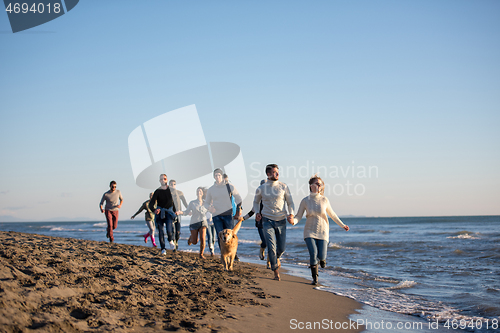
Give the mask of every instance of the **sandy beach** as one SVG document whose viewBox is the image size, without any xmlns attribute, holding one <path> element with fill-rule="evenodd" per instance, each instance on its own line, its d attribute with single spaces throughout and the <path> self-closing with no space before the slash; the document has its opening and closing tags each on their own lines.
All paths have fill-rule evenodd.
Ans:
<svg viewBox="0 0 500 333">
<path fill-rule="evenodd" d="M 234 272 L 224 272 L 218 258 L 199 259 L 197 254 L 183 252 L 173 253 L 168 251 L 166 256 L 160 256 L 158 250 L 153 248 L 12 232 L 0 232 L 0 332 L 27 332 L 31 331 L 58 332 L 105 331 L 128 332 L 134 331 L 147 332 L 165 331 L 216 332 L 294 331 L 316 322 L 334 326 L 349 322 L 347 316 L 361 306 L 351 299 L 325 292 L 314 290 L 307 280 L 283 274 L 280 282 L 272 281 L 272 272 L 263 266 L 237 262 Z M 360 332 L 362 327 L 355 329 L 350 328 L 344 332 Z"/>
</svg>

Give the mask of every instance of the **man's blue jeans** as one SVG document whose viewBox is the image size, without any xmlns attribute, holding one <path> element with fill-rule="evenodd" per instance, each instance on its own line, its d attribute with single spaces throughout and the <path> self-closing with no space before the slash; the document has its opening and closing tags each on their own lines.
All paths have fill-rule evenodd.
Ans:
<svg viewBox="0 0 500 333">
<path fill-rule="evenodd" d="M 175 235 L 175 239 L 176 243 L 180 238 L 181 228 L 181 215 L 177 215 L 175 219 L 173 221 L 173 232 Z M 170 236 L 169 239 L 170 241 Z M 167 232 L 168 234 L 168 231 Z"/>
<path fill-rule="evenodd" d="M 326 260 L 327 252 L 328 241 L 312 238 L 307 238 L 303 239 L 305 240 L 310 256 L 310 265 L 313 266 L 318 264 L 318 259 L 321 260 Z"/>
<path fill-rule="evenodd" d="M 220 232 L 221 231 L 225 229 L 233 229 L 233 220 L 231 215 L 216 215 L 218 216 L 213 216 L 213 221 L 216 231 L 216 235 L 218 243 L 220 250 L 220 242 L 218 236 Z"/>
<path fill-rule="evenodd" d="M 215 229 L 215 227 L 212 223 L 212 225 L 209 225 L 207 229 L 207 240 L 209 248 L 210 249 L 214 249 L 215 241 L 215 240 L 217 237 Z"/>
<path fill-rule="evenodd" d="M 277 262 L 277 261 L 285 251 L 286 245 L 286 226 L 287 220 L 285 219 L 278 221 L 274 221 L 269 219 L 265 217 L 262 217 L 263 225 L 263 231 L 268 251 L 268 257 L 271 264 L 271 269 L 274 271 L 279 268 Z"/>
<path fill-rule="evenodd" d="M 170 215 L 166 213 L 163 220 L 162 218 L 161 220 L 161 214 L 156 214 L 155 217 L 156 226 L 159 233 L 160 246 L 162 250 L 165 249 L 165 225 L 166 227 L 167 235 L 169 243 L 173 238 L 174 232 L 173 223 L 173 219 Z"/>
<path fill-rule="evenodd" d="M 261 243 L 260 247 L 264 249 L 266 248 L 266 243 L 265 236 L 263 230 L 263 228 L 261 227 L 256 229 L 258 229 L 259 236 L 261 240 Z"/>
</svg>

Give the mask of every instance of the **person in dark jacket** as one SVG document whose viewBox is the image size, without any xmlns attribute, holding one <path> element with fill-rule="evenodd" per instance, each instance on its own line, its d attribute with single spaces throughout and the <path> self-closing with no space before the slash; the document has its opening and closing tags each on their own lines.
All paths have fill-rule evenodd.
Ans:
<svg viewBox="0 0 500 333">
<path fill-rule="evenodd" d="M 166 174 L 161 174 L 159 180 L 162 186 L 155 191 L 149 205 L 150 210 L 155 211 L 155 222 L 158 230 L 162 256 L 166 254 L 165 243 L 165 226 L 166 228 L 170 249 L 175 251 L 174 237 L 173 232 L 173 221 L 176 216 L 176 209 L 171 192 L 168 186 L 168 180 Z"/>
</svg>

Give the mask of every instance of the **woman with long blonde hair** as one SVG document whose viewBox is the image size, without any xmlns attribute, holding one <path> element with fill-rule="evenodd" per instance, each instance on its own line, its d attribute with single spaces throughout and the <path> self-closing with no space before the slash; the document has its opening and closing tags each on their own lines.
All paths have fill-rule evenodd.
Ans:
<svg viewBox="0 0 500 333">
<path fill-rule="evenodd" d="M 326 265 L 327 250 L 329 239 L 329 223 L 328 216 L 341 227 L 348 231 L 349 227 L 342 222 L 333 210 L 327 197 L 324 196 L 324 182 L 317 174 L 310 178 L 309 183 L 310 195 L 304 198 L 301 202 L 297 213 L 295 217 L 295 223 L 299 222 L 306 211 L 306 222 L 304 228 L 304 237 L 310 256 L 310 267 L 313 280 L 312 285 L 318 285 L 318 260 L 320 265 L 323 269 Z"/>
</svg>

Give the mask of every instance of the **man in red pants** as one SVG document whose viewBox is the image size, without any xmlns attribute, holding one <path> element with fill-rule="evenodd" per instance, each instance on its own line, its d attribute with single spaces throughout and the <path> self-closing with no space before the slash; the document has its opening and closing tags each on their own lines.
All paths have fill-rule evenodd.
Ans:
<svg viewBox="0 0 500 333">
<path fill-rule="evenodd" d="M 100 203 L 100 207 L 101 213 L 105 213 L 107 221 L 107 238 L 109 238 L 110 242 L 114 242 L 113 230 L 117 228 L 118 220 L 118 211 L 121 207 L 123 202 L 123 198 L 120 191 L 116 189 L 116 182 L 111 180 L 110 185 L 110 190 L 104 193 Z M 103 204 L 106 200 L 106 204 L 103 210 Z"/>
</svg>

